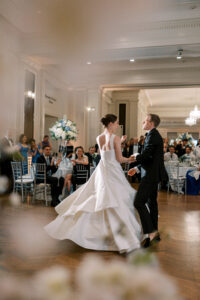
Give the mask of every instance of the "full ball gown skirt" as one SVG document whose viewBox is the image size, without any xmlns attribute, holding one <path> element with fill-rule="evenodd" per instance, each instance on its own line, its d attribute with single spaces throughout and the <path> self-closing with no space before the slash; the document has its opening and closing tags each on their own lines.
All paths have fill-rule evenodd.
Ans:
<svg viewBox="0 0 200 300">
<path fill-rule="evenodd" d="M 101 151 L 101 160 L 96 169 L 88 181 L 60 203 L 55 209 L 58 214 L 57 218 L 46 226 L 45 229 L 50 236 L 58 240 L 68 239 L 85 248 L 95 250 L 127 252 L 131 251 L 140 247 L 140 242 L 141 228 L 136 219 L 133 204 L 136 192 L 129 184 L 120 165 L 116 159 L 113 144 L 110 151 Z"/>
</svg>

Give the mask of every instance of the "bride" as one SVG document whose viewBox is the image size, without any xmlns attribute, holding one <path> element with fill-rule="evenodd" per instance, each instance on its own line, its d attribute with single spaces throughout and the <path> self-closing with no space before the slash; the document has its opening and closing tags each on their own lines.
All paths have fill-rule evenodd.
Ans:
<svg viewBox="0 0 200 300">
<path fill-rule="evenodd" d="M 136 192 L 129 184 L 122 170 L 120 163 L 132 162 L 133 158 L 126 158 L 122 156 L 121 147 L 121 141 L 119 137 L 114 135 L 119 125 L 116 115 L 108 114 L 100 120 L 105 128 L 104 132 L 96 138 L 99 146 L 101 157 L 100 162 L 89 180 L 72 194 L 61 202 L 55 209 L 58 214 L 57 218 L 44 228 L 50 236 L 58 240 L 69 239 L 83 247 L 88 249 L 110 251 L 129 252 L 140 247 L 140 241 L 141 229 L 136 219 L 133 204 Z"/>
</svg>

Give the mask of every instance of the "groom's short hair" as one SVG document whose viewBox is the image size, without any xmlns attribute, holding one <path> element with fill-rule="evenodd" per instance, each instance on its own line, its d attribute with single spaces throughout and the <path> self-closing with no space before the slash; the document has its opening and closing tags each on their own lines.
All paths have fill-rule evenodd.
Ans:
<svg viewBox="0 0 200 300">
<path fill-rule="evenodd" d="M 151 122 L 153 122 L 155 127 L 159 127 L 158 126 L 160 123 L 160 117 L 158 115 L 154 114 L 148 114 L 150 117 Z"/>
</svg>

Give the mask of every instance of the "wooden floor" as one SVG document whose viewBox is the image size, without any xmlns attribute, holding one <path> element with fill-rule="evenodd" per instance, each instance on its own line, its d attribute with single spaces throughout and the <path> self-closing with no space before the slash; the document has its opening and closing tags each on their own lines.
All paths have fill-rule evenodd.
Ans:
<svg viewBox="0 0 200 300">
<path fill-rule="evenodd" d="M 0 257 L 0 268 L 11 272 L 15 272 L 25 274 L 29 274 L 52 264 L 60 264 L 75 270 L 84 256 L 92 251 L 83 249 L 68 241 L 61 241 L 51 244 L 52 240 L 48 237 L 40 235 L 35 228 L 35 223 L 40 229 L 57 215 L 52 207 L 46 207 L 40 203 L 33 205 L 27 203 L 15 208 L 6 204 L 1 207 L 0 224 L 0 245 L 1 250 Z M 200 196 L 187 196 L 168 193 L 161 191 L 159 194 L 159 226 L 162 233 L 162 240 L 153 250 L 158 258 L 161 266 L 165 272 L 172 276 L 176 281 L 180 289 L 182 296 L 186 299 L 196 300 L 200 299 Z M 123 260 L 125 258 L 116 253 L 110 252 L 94 252 L 106 259 L 110 259 L 116 257 Z"/>
</svg>

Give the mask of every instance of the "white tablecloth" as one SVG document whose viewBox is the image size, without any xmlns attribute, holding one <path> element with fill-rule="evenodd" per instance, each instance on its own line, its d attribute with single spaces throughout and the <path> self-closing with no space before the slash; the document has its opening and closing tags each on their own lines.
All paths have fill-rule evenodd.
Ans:
<svg viewBox="0 0 200 300">
<path fill-rule="evenodd" d="M 187 171 L 192 170 L 197 170 L 197 167 L 193 166 L 181 166 L 176 163 L 169 163 L 165 162 L 165 167 L 169 177 L 169 183 L 172 190 L 179 193 L 182 193 L 182 191 L 184 184 Z"/>
</svg>

